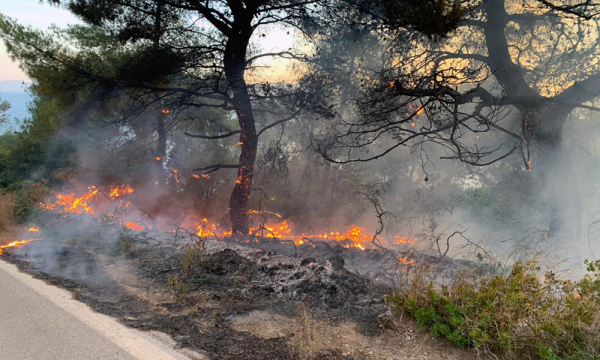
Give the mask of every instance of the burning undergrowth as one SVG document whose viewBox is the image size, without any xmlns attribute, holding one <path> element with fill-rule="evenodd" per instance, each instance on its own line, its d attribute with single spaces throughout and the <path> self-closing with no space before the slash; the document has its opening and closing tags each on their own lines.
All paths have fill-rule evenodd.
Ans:
<svg viewBox="0 0 600 360">
<path fill-rule="evenodd" d="M 163 233 L 146 234 L 130 232 L 131 251 L 126 253 L 111 251 L 94 240 L 84 239 L 67 239 L 61 244 L 54 241 L 42 241 L 12 249 L 4 254 L 5 258 L 31 273 L 74 292 L 76 298 L 89 304 L 96 310 L 118 318 L 127 325 L 145 330 L 155 330 L 168 333 L 183 347 L 204 353 L 211 358 L 228 359 L 298 359 L 295 342 L 305 329 L 286 330 L 265 338 L 238 329 L 242 320 L 256 312 L 266 312 L 285 320 L 279 320 L 279 326 L 285 328 L 283 321 L 298 325 L 298 316 L 309 310 L 310 316 L 330 326 L 346 327 L 350 322 L 358 326 L 350 333 L 365 334 L 362 346 L 380 333 L 378 316 L 387 310 L 382 296 L 389 292 L 390 288 L 348 271 L 334 258 L 296 258 L 250 247 L 217 240 L 206 240 L 192 270 L 184 271 L 183 263 L 190 246 L 197 241 L 185 234 Z M 324 346 L 313 358 L 352 359 L 372 358 L 368 353 L 341 351 Z M 185 296 L 178 299 L 172 296 L 173 288 L 166 284 L 175 276 L 179 276 L 188 287 Z M 367 257 L 368 252 L 346 248 L 344 251 L 357 251 Z"/>
<path fill-rule="evenodd" d="M 287 359 L 297 358 L 298 337 L 304 330 L 282 332 L 278 335 L 265 338 L 237 329 L 238 319 L 258 311 L 289 319 L 297 319 L 299 306 L 330 326 L 343 326 L 348 323 L 356 324 L 356 331 L 369 337 L 380 333 L 379 315 L 386 312 L 387 307 L 383 300 L 385 294 L 390 292 L 396 274 L 408 273 L 418 261 L 454 271 L 473 264 L 422 255 L 410 248 L 414 243 L 398 236 L 396 247 L 405 247 L 401 252 L 371 245 L 372 237 L 366 236 L 361 229 L 318 236 L 294 235 L 289 228 L 275 227 L 262 222 L 254 230 L 254 236 L 242 237 L 229 236 L 208 220 L 183 217 L 177 221 L 150 216 L 136 200 L 134 187 L 123 185 L 102 189 L 90 186 L 83 194 L 56 194 L 53 199 L 42 204 L 37 218 L 42 228 L 32 228 L 39 242 L 19 244 L 2 255 L 29 272 L 73 291 L 78 299 L 90 304 L 96 310 L 118 318 L 128 325 L 142 329 L 166 332 L 181 345 L 206 354 L 211 358 L 250 359 L 260 358 Z M 327 346 L 310 356 L 326 358 L 370 358 L 358 349 L 351 353 Z M 285 320 L 297 324 L 296 320 Z"/>
<path fill-rule="evenodd" d="M 435 267 L 438 282 L 454 278 L 457 272 L 469 267 L 481 271 L 495 271 L 488 265 L 492 259 L 483 248 L 477 247 L 485 253 L 486 261 L 482 262 L 482 253 L 478 252 L 479 261 L 457 260 L 446 257 L 452 237 L 457 234 L 473 244 L 458 231 L 445 240 L 446 251 L 442 254 L 443 240 L 433 235 L 406 236 L 398 234 L 383 236 L 381 230 L 370 235 L 365 228 L 353 224 L 345 231 L 294 231 L 295 226 L 279 214 L 266 210 L 250 210 L 249 215 L 254 216 L 254 224 L 246 236 L 235 236 L 217 222 L 191 215 L 168 212 L 169 216 L 147 210 L 153 205 L 145 201 L 148 190 L 138 193 L 131 185 L 115 185 L 106 187 L 87 186 L 78 191 L 56 193 L 40 205 L 40 210 L 34 221 L 44 224 L 44 238 L 50 241 L 54 239 L 61 243 L 67 240 L 82 242 L 100 252 L 130 255 L 136 250 L 133 243 L 158 246 L 164 234 L 171 234 L 176 238 L 210 239 L 243 245 L 289 256 L 296 259 L 311 259 L 327 262 L 335 269 L 346 268 L 357 274 L 366 276 L 376 282 L 391 284 L 398 275 L 409 272 L 411 267 L 424 265 Z M 31 227 L 28 233 L 39 232 L 39 227 Z M 49 259 L 57 258 L 51 250 L 48 254 Z M 439 252 L 433 252 L 435 244 Z M 19 240 L 12 245 L 20 245 Z"/>
<path fill-rule="evenodd" d="M 267 311 L 291 318 L 295 315 L 298 304 L 304 304 L 331 321 L 355 321 L 366 331 L 374 333 L 377 327 L 377 314 L 385 310 L 382 297 L 387 289 L 342 269 L 334 269 L 330 263 L 312 259 L 298 260 L 272 253 L 218 241 L 208 241 L 194 269 L 186 274 L 185 279 L 190 291 L 184 298 L 174 301 L 167 285 L 169 277 L 181 275 L 181 260 L 185 253 L 183 244 L 188 242 L 182 235 L 166 234 L 144 242 L 145 235 L 137 234 L 132 236 L 134 252 L 124 257 L 113 252 L 109 257 L 102 247 L 94 248 L 89 241 L 67 241 L 60 245 L 53 242 L 40 242 L 35 246 L 28 244 L 5 253 L 4 257 L 30 273 L 73 291 L 76 298 L 89 304 L 96 310 L 118 318 L 127 325 L 146 330 L 155 330 L 168 333 L 182 346 L 206 353 L 210 358 L 233 359 L 256 359 L 260 358 L 289 359 L 297 358 L 285 337 L 262 339 L 231 328 L 235 318 L 255 311 Z M 327 358 L 345 358 L 335 352 L 327 352 Z M 136 279 L 126 281 L 126 276 Z"/>
</svg>

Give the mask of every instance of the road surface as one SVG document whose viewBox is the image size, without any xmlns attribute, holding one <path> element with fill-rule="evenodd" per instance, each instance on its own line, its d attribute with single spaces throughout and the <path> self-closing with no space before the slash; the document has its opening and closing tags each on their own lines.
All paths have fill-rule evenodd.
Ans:
<svg viewBox="0 0 600 360">
<path fill-rule="evenodd" d="M 26 274 L 19 272 L 15 266 L 0 260 L 0 360 L 90 360 L 94 359 L 111 360 L 154 360 L 189 359 L 157 339 L 135 330 L 127 328 L 111 318 L 94 312 L 84 304 L 74 300 L 69 292 L 49 285 Z"/>
</svg>

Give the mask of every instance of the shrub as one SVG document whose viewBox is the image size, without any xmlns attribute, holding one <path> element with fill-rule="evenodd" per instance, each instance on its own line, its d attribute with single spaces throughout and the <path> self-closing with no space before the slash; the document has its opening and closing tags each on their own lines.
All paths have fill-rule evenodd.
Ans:
<svg viewBox="0 0 600 360">
<path fill-rule="evenodd" d="M 181 302 L 187 298 L 189 291 L 189 278 L 192 274 L 194 269 L 198 267 L 201 260 L 201 256 L 205 249 L 205 244 L 206 238 L 199 238 L 196 241 L 186 247 L 184 254 L 180 257 L 180 273 L 178 274 L 168 276 L 168 284 L 171 288 L 171 290 L 177 301 Z"/>
<path fill-rule="evenodd" d="M 200 263 L 200 255 L 204 252 L 205 248 L 205 242 L 206 238 L 199 238 L 191 245 L 186 246 L 183 256 L 180 258 L 181 274 L 187 278 Z"/>
<path fill-rule="evenodd" d="M 14 224 L 14 196 L 11 194 L 0 194 L 0 232 L 9 232 Z"/>
<path fill-rule="evenodd" d="M 186 299 L 188 295 L 189 291 L 189 284 L 184 280 L 177 274 L 173 275 L 168 275 L 168 284 L 171 288 L 171 290 L 177 301 L 180 302 Z"/>
<path fill-rule="evenodd" d="M 450 286 L 437 288 L 431 283 L 425 283 L 423 275 L 413 275 L 412 285 L 403 291 L 399 291 L 387 297 L 388 304 L 405 310 L 414 316 L 420 327 L 429 329 L 432 336 L 442 336 L 461 347 L 469 347 L 495 354 L 507 359 L 521 359 L 526 358 L 550 360 L 600 359 L 600 261 L 586 262 L 588 274 L 578 281 L 561 279 L 549 271 L 543 276 L 539 276 L 540 268 L 533 261 L 516 263 L 508 275 L 480 277 L 476 280 L 462 276 L 457 277 Z"/>
<path fill-rule="evenodd" d="M 124 257 L 126 258 L 135 256 L 138 252 L 138 250 L 135 246 L 135 243 L 133 238 L 128 230 L 122 230 L 118 235 L 116 240 L 114 244 L 113 253 L 115 256 Z"/>
</svg>

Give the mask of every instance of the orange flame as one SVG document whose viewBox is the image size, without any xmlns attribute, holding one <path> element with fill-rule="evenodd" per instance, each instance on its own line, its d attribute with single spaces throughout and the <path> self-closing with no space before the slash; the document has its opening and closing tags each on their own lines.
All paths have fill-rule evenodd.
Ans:
<svg viewBox="0 0 600 360">
<path fill-rule="evenodd" d="M 92 206 L 92 204 L 100 192 L 96 186 L 89 186 L 87 192 L 86 192 L 80 196 L 75 196 L 75 193 L 65 194 L 60 193 L 56 194 L 54 202 L 39 203 L 41 208 L 51 211 L 56 211 L 60 213 L 87 214 L 95 215 L 95 212 Z M 123 196 L 133 193 L 134 189 L 128 185 L 122 185 L 120 186 L 113 186 L 109 187 L 108 195 L 106 195 L 109 199 L 114 200 Z M 127 202 L 126 207 L 130 206 L 130 202 Z"/>
<path fill-rule="evenodd" d="M 26 240 L 14 241 L 9 243 L 5 245 L 0 245 L 0 255 L 4 254 L 3 253 L 3 249 L 21 246 L 22 245 L 35 241 L 39 240 L 37 239 L 28 239 L 30 240 Z"/>
<path fill-rule="evenodd" d="M 311 231 L 306 232 L 294 231 L 294 226 L 280 214 L 266 210 L 248 210 L 247 215 L 262 214 L 262 225 L 251 227 L 248 235 L 255 236 L 255 241 L 259 241 L 258 237 L 285 239 L 291 240 L 297 245 L 304 245 L 315 246 L 310 240 L 320 240 L 339 243 L 346 248 L 356 248 L 360 250 L 365 250 L 373 247 L 374 236 L 368 233 L 365 228 L 355 225 L 344 231 L 317 232 Z M 90 186 L 84 194 L 80 196 L 73 194 L 56 194 L 56 201 L 40 204 L 43 208 L 61 213 L 89 214 L 106 213 L 105 208 L 99 207 L 104 204 L 98 196 L 102 192 L 95 186 Z M 218 223 L 213 223 L 204 218 L 182 224 L 180 228 L 194 233 L 199 237 L 215 237 L 222 238 L 232 235 L 232 230 L 221 227 Z M 105 197 L 111 200 L 119 208 L 128 208 L 132 202 L 126 201 L 125 196 L 135 191 L 130 185 L 111 186 Z M 120 221 L 128 228 L 137 231 L 142 231 L 153 228 L 151 226 L 145 227 L 138 222 L 121 217 Z M 389 242 L 398 245 L 415 244 L 416 240 L 397 235 Z M 412 264 L 414 260 L 400 257 L 400 261 L 406 264 Z M 264 218 L 268 215 L 282 220 L 271 221 Z M 210 176 L 206 175 L 191 174 L 196 178 Z M 244 184 L 244 177 L 240 176 L 237 180 Z M 175 176 L 180 175 L 179 170 L 173 169 Z M 268 198 L 273 202 L 276 198 Z"/>
<path fill-rule="evenodd" d="M 32 227 L 27 230 L 30 232 L 38 232 L 40 231 L 39 227 Z"/>
<path fill-rule="evenodd" d="M 400 262 L 406 265 L 410 265 L 414 264 L 414 260 L 413 259 L 409 259 L 408 256 L 404 256 L 406 257 L 400 257 L 398 258 L 399 262 Z"/>
<path fill-rule="evenodd" d="M 139 231 L 143 231 L 145 229 L 142 226 L 134 222 L 126 222 L 125 224 L 125 228 L 126 227 L 133 230 Z"/>
<path fill-rule="evenodd" d="M 125 194 L 130 194 L 134 192 L 134 191 L 135 190 L 128 185 L 124 185 L 126 186 L 114 187 L 116 188 L 111 187 L 109 197 L 112 199 L 119 197 Z"/>
<path fill-rule="evenodd" d="M 68 194 L 67 195 L 61 194 L 56 194 L 56 199 L 54 203 L 50 203 L 42 204 L 42 207 L 48 210 L 55 210 L 57 207 L 61 209 L 62 212 L 79 214 L 83 213 L 94 214 L 93 208 L 88 204 L 98 193 L 98 189 L 94 186 L 88 187 L 88 191 L 81 196 L 76 197 L 74 193 Z"/>
<path fill-rule="evenodd" d="M 395 238 L 397 240 L 392 243 L 396 245 L 407 244 L 414 244 L 417 242 L 413 239 L 407 240 L 405 236 L 400 237 L 399 235 L 396 235 Z"/>
</svg>

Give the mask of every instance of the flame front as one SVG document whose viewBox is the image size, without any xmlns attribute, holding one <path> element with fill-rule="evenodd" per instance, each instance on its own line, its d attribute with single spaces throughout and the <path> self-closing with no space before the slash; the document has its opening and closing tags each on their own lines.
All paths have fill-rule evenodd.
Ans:
<svg viewBox="0 0 600 360">
<path fill-rule="evenodd" d="M 37 240 L 38 239 L 31 239 L 27 240 L 13 241 L 5 245 L 0 245 L 0 255 L 4 254 L 3 253 L 3 249 L 11 248 L 20 246 Z"/>
<path fill-rule="evenodd" d="M 155 228 L 167 231 L 173 227 L 166 222 L 158 223 L 155 219 L 150 226 L 144 224 L 141 217 L 135 220 L 131 214 L 136 212 L 135 209 L 129 212 L 125 211 L 132 203 L 131 199 L 126 197 L 135 191 L 130 185 L 110 186 L 107 192 L 103 192 L 95 186 L 89 186 L 81 196 L 77 196 L 73 193 L 67 194 L 55 194 L 55 202 L 48 202 L 41 204 L 42 208 L 59 213 L 78 214 L 88 214 L 97 218 L 96 213 L 103 214 L 110 213 L 105 205 L 107 200 L 116 207 L 111 215 L 127 228 L 136 231 L 151 230 Z M 355 248 L 363 251 L 369 248 L 373 248 L 374 235 L 369 234 L 366 228 L 355 225 L 344 231 L 333 231 L 325 232 L 311 231 L 305 232 L 295 231 L 293 224 L 278 213 L 265 210 L 248 210 L 247 215 L 261 218 L 260 225 L 251 227 L 248 234 L 257 242 L 261 238 L 292 240 L 296 246 L 315 246 L 314 240 L 338 243 L 345 248 Z M 179 225 L 178 229 L 173 229 L 174 233 L 181 229 L 195 233 L 199 238 L 215 237 L 221 239 L 232 235 L 232 230 L 224 228 L 219 224 L 211 222 L 205 218 L 194 221 L 192 216 L 188 222 Z M 415 244 L 415 239 L 408 239 L 404 236 L 397 235 L 391 239 L 379 239 L 390 244 L 403 246 Z M 406 258 L 399 258 L 399 262 L 408 265 L 414 264 L 414 260 Z M 174 168 L 172 171 L 177 181 L 181 180 L 182 172 Z M 192 178 L 209 177 L 208 175 L 190 174 Z M 268 218 L 277 218 L 277 221 L 268 221 Z M 31 228 L 30 231 L 35 232 L 37 228 Z M 268 200 L 275 201 L 275 197 Z"/>
<path fill-rule="evenodd" d="M 133 230 L 139 231 L 143 231 L 144 229 L 144 227 L 134 222 L 133 222 L 130 221 L 125 223 L 125 227 L 126 227 Z"/>
</svg>

